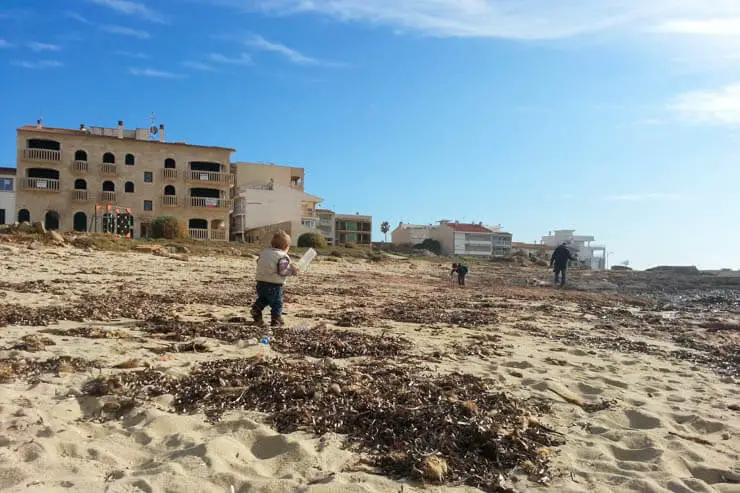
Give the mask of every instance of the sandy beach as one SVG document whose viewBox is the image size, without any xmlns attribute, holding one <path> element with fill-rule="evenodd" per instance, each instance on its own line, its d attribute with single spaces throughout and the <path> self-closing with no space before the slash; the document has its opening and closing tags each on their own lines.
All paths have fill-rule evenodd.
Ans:
<svg viewBox="0 0 740 493">
<path fill-rule="evenodd" d="M 708 276 L 682 278 L 644 273 L 571 273 L 572 287 L 563 291 L 550 287 L 547 268 L 507 263 L 473 264 L 466 290 L 450 284 L 446 259 L 391 259 L 382 261 L 319 257 L 303 276 L 291 280 L 286 289 L 286 330 L 270 331 L 251 326 L 247 312 L 253 296 L 254 258 L 240 255 L 162 257 L 146 252 L 111 252 L 64 246 L 10 242 L 0 245 L 0 486 L 7 492 L 409 492 L 413 491 L 702 492 L 740 493 L 740 394 L 738 361 L 740 340 L 739 283 Z M 462 430 L 515 408 L 522 426 L 498 430 L 502 447 L 487 458 L 504 466 L 494 473 L 466 468 L 442 448 L 420 438 L 412 451 L 375 452 L 361 439 L 375 424 L 354 421 L 350 446 L 337 419 L 319 423 L 308 414 L 335 406 L 328 414 L 356 420 L 341 402 L 361 407 L 363 396 L 383 394 L 390 382 L 405 382 L 404 392 L 415 399 L 444 390 L 443 398 L 415 406 L 394 404 L 409 421 L 432 405 L 461 410 L 446 430 Z M 512 400 L 495 412 L 497 396 L 444 386 L 452 381 L 463 381 L 472 388 L 494 389 Z M 289 378 L 301 382 L 286 388 L 280 405 L 262 399 Z M 438 457 L 446 462 L 436 478 L 425 470 L 423 457 Z M 519 463 L 508 451 L 517 448 L 533 457 Z M 307 405 L 293 408 L 301 385 Z M 434 436 L 434 430 L 418 429 L 419 437 Z M 260 336 L 272 337 L 271 345 L 258 344 Z"/>
</svg>

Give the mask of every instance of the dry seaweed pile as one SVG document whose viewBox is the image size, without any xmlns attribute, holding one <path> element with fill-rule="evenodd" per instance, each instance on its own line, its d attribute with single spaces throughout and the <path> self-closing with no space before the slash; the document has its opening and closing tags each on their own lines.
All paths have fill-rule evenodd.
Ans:
<svg viewBox="0 0 740 493">
<path fill-rule="evenodd" d="M 493 310 L 481 307 L 464 308 L 432 299 L 422 301 L 416 300 L 388 305 L 383 309 L 382 314 L 385 318 L 398 322 L 424 324 L 445 323 L 458 325 L 462 327 L 477 327 L 494 324 L 498 321 L 498 316 Z"/>
<path fill-rule="evenodd" d="M 65 329 L 50 328 L 41 330 L 41 332 L 63 337 L 78 337 L 94 339 L 134 339 L 134 337 L 124 331 L 117 329 L 107 329 L 99 327 L 91 327 L 80 327 Z"/>
<path fill-rule="evenodd" d="M 280 353 L 302 355 L 318 358 L 344 358 L 364 356 L 381 357 L 389 357 L 398 356 L 412 347 L 411 343 L 406 339 L 384 334 L 379 336 L 346 330 L 334 330 L 322 327 L 308 328 L 294 328 L 280 327 L 269 329 L 272 334 L 271 347 Z M 241 340 L 255 340 L 264 336 L 267 329 L 255 325 L 232 324 L 215 321 L 183 321 L 173 318 L 153 317 L 139 324 L 144 330 L 166 340 L 175 341 L 189 341 L 195 338 L 212 338 L 231 343 Z"/>
<path fill-rule="evenodd" d="M 182 378 L 167 377 L 151 370 L 92 380 L 84 389 L 91 394 L 147 395 L 174 394 L 174 407 L 181 413 L 204 412 L 211 420 L 217 420 L 223 412 L 232 409 L 246 409 L 268 413 L 268 420 L 281 434 L 303 429 L 319 435 L 330 432 L 346 435 L 350 446 L 368 454 L 380 472 L 393 477 L 422 478 L 447 483 L 467 484 L 488 491 L 504 491 L 499 479 L 516 469 L 526 471 L 533 479 L 545 483 L 551 479 L 548 467 L 549 447 L 560 444 L 549 430 L 541 425 L 533 415 L 550 411 L 543 402 L 522 402 L 498 391 L 492 381 L 462 374 L 432 375 L 412 366 L 396 366 L 379 363 L 358 365 L 342 368 L 329 363 L 289 362 L 282 360 L 241 359 L 216 361 L 203 364 L 190 375 Z M 438 467 L 429 474 L 431 458 Z"/>
<path fill-rule="evenodd" d="M 367 327 L 375 325 L 375 318 L 371 315 L 365 312 L 357 311 L 344 311 L 336 317 L 335 322 L 337 326 L 344 327 Z"/>
<path fill-rule="evenodd" d="M 58 374 L 81 372 L 94 367 L 99 366 L 95 363 L 84 359 L 64 356 L 42 360 L 34 360 L 22 358 L 6 358 L 0 359 L 0 383 L 8 383 L 14 381 L 17 377 L 32 382 L 38 382 L 42 374 Z"/>
</svg>

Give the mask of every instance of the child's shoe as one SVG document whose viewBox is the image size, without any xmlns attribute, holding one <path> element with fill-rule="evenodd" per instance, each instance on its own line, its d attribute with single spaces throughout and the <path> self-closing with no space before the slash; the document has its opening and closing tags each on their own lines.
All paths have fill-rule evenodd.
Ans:
<svg viewBox="0 0 740 493">
<path fill-rule="evenodd" d="M 251 314 L 255 324 L 260 325 L 264 325 L 263 316 L 262 317 L 262 312 L 258 310 L 257 309 L 256 307 L 252 307 L 251 312 Z"/>
<path fill-rule="evenodd" d="M 272 317 L 271 322 L 271 326 L 276 327 L 280 327 L 284 325 L 284 321 L 282 317 L 282 316 L 278 317 Z"/>
</svg>

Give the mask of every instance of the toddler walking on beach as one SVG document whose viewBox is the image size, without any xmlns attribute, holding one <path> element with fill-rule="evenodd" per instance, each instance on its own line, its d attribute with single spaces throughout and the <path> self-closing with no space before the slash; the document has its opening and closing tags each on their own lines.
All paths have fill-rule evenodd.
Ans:
<svg viewBox="0 0 740 493">
<path fill-rule="evenodd" d="M 299 271 L 298 267 L 292 264 L 288 253 L 291 242 L 291 237 L 283 231 L 278 231 L 272 238 L 270 248 L 265 248 L 260 255 L 257 262 L 256 287 L 257 298 L 251 309 L 251 314 L 256 324 L 263 324 L 262 312 L 268 305 L 271 309 L 271 326 L 280 326 L 284 324 L 282 316 L 284 284 L 288 276 L 296 276 Z"/>
</svg>

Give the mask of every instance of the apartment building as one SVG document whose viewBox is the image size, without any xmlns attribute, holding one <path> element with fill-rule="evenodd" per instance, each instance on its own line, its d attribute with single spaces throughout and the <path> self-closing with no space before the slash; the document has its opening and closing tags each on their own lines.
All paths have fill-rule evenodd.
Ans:
<svg viewBox="0 0 740 493">
<path fill-rule="evenodd" d="M 339 214 L 334 214 L 334 244 L 340 245 L 350 243 L 367 246 L 372 245 L 372 217 L 357 213 L 353 215 Z"/>
<path fill-rule="evenodd" d="M 547 259 L 553 252 L 554 248 L 544 244 L 538 243 L 532 243 L 512 242 L 512 252 L 520 252 L 527 256 L 532 256 Z"/>
<path fill-rule="evenodd" d="M 391 232 L 391 242 L 395 245 L 416 245 L 421 243 L 425 240 L 432 238 L 432 232 L 434 231 L 435 227 L 431 225 L 423 225 L 405 224 L 401 221 L 398 226 Z"/>
<path fill-rule="evenodd" d="M 270 164 L 248 163 L 240 163 L 231 164 L 232 173 L 235 177 L 234 200 L 234 209 L 231 219 L 232 241 L 261 242 L 274 230 L 276 225 L 291 235 L 295 246 L 300 235 L 307 233 L 319 233 L 316 206 L 324 200 L 320 197 L 309 194 L 304 191 L 304 169 L 300 168 Z"/>
<path fill-rule="evenodd" d="M 8 167 L 0 167 L 0 224 L 11 224 L 15 222 L 16 199 L 15 197 L 16 169 Z"/>
<path fill-rule="evenodd" d="M 556 230 L 550 231 L 548 235 L 542 237 L 542 244 L 546 245 L 553 250 L 559 245 L 565 243 L 570 251 L 578 257 L 576 263 L 585 268 L 596 270 L 604 270 L 606 267 L 606 247 L 603 245 L 598 245 L 592 244 L 596 237 L 589 235 L 575 235 L 575 230 Z"/>
<path fill-rule="evenodd" d="M 165 125 L 126 130 L 121 120 L 116 128 L 88 127 L 81 125 L 79 129 L 52 128 L 43 126 L 40 119 L 35 126 L 25 126 L 17 129 L 17 155 L 16 220 L 21 221 L 42 221 L 48 229 L 66 231 L 102 231 L 105 217 L 111 207 L 122 209 L 133 218 L 132 236 L 148 236 L 154 218 L 161 216 L 176 216 L 189 226 L 190 236 L 196 240 L 229 240 L 229 215 L 232 209 L 231 189 L 235 180 L 228 167 L 234 149 L 165 141 Z"/>
<path fill-rule="evenodd" d="M 439 241 L 443 254 L 448 255 L 473 256 L 498 256 L 503 257 L 511 254 L 512 234 L 501 231 L 492 231 L 481 224 L 469 224 L 442 220 L 438 226 L 432 230 L 432 239 Z"/>
</svg>

